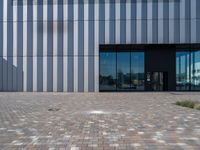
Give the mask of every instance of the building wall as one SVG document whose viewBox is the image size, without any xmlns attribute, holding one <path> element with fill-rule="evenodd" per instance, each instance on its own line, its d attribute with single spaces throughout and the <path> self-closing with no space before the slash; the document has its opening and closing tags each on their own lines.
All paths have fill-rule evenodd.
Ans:
<svg viewBox="0 0 200 150">
<path fill-rule="evenodd" d="M 0 91 L 46 91 L 89 92 L 99 92 L 99 44 L 122 44 L 181 43 L 200 43 L 200 0 L 47 0 L 0 0 Z"/>
</svg>

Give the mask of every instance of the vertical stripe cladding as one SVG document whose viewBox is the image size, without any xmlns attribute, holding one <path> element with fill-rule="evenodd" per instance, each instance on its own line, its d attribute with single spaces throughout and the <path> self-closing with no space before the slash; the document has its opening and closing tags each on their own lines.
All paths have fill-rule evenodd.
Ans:
<svg viewBox="0 0 200 150">
<path fill-rule="evenodd" d="M 199 13 L 200 3 L 198 0 L 183 0 L 179 1 L 163 0 L 92 0 L 35 0 L 31 1 L 27 0 L 0 0 L 0 91 L 21 91 L 30 92 L 34 91 L 53 92 L 99 92 L 99 44 L 122 44 L 155 43 L 198 43 L 200 40 L 200 11 Z"/>
</svg>

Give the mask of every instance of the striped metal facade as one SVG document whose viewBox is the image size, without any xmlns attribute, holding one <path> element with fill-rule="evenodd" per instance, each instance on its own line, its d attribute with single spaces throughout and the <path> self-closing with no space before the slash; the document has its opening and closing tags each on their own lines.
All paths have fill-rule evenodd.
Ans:
<svg viewBox="0 0 200 150">
<path fill-rule="evenodd" d="M 122 44 L 179 43 L 200 43 L 200 0 L 0 0 L 0 91 L 53 91 L 76 92 L 99 92 L 99 44 Z"/>
</svg>

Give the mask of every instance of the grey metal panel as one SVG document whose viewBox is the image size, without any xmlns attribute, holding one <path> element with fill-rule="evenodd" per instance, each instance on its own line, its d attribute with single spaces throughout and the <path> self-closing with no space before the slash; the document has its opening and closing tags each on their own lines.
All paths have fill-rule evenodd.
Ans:
<svg viewBox="0 0 200 150">
<path fill-rule="evenodd" d="M 78 9 L 78 19 L 79 21 L 83 21 L 84 19 L 84 7 L 83 2 L 81 2 L 83 3 L 79 2 Z"/>
<path fill-rule="evenodd" d="M 84 21 L 79 21 L 78 24 L 78 40 L 77 38 L 78 42 L 78 55 L 83 56 L 84 54 Z"/>
<path fill-rule="evenodd" d="M 47 7 L 48 6 L 47 10 L 48 8 L 48 12 L 47 19 L 49 21 L 53 21 L 53 9 L 52 0 L 49 0 L 48 3 Z"/>
<path fill-rule="evenodd" d="M 0 3 L 0 57 L 3 56 L 3 1 L 1 0 Z M 2 59 L 1 57 L 1 61 L 2 63 Z M 2 88 L 1 89 L 2 91 Z"/>
<path fill-rule="evenodd" d="M 3 23 L 4 22 L 0 21 L 0 56 L 3 56 Z M 1 10 L 0 9 L 0 11 L 1 11 Z"/>
<path fill-rule="evenodd" d="M 7 56 L 13 56 L 13 23 L 12 22 L 8 22 L 7 25 L 7 40 L 8 38 L 7 43 Z"/>
<path fill-rule="evenodd" d="M 43 21 L 43 1 L 38 0 L 37 3 L 38 3 L 37 10 L 37 18 L 38 22 Z"/>
<path fill-rule="evenodd" d="M 137 19 L 139 20 L 135 20 L 137 21 L 136 24 L 136 43 L 140 44 L 142 39 L 142 20 L 141 19 Z"/>
<path fill-rule="evenodd" d="M 164 20 L 163 21 L 163 42 L 165 43 L 169 43 L 169 21 L 170 20 L 166 19 Z"/>
<path fill-rule="evenodd" d="M 141 42 L 143 43 L 147 43 L 147 20 L 146 19 L 141 21 L 142 26 L 141 33 Z"/>
<path fill-rule="evenodd" d="M 185 41 L 186 43 L 190 43 L 191 39 L 191 29 L 192 31 L 190 24 L 191 23 L 190 20 L 185 20 Z M 196 22 L 195 21 L 195 23 L 196 23 Z M 196 37 L 195 38 L 196 40 Z"/>
<path fill-rule="evenodd" d="M 47 44 L 48 42 L 47 47 L 47 55 L 49 56 L 53 56 L 53 22 L 49 20 L 48 21 L 47 27 L 48 25 L 47 34 L 47 42 L 48 40 Z"/>
<path fill-rule="evenodd" d="M 126 20 L 126 0 L 121 0 L 120 5 L 120 19 L 122 20 Z"/>
<path fill-rule="evenodd" d="M 33 6 L 31 1 L 29 0 L 30 1 L 26 1 L 28 2 L 27 9 L 27 19 L 28 21 L 32 21 L 33 15 Z"/>
<path fill-rule="evenodd" d="M 153 26 L 152 31 L 152 42 L 154 43 L 158 43 L 158 21 L 156 18 L 154 21 L 153 19 L 152 26 Z"/>
<path fill-rule="evenodd" d="M 136 10 L 137 6 L 136 8 L 136 2 L 131 2 L 131 32 L 130 30 L 131 34 L 131 41 L 132 43 L 136 43 Z"/>
<path fill-rule="evenodd" d="M 73 19 L 74 14 L 73 5 L 68 5 L 68 20 L 72 21 Z"/>
<path fill-rule="evenodd" d="M 60 0 L 58 0 L 58 21 L 62 21 L 63 19 L 63 4 L 66 4 L 66 1 Z"/>
<path fill-rule="evenodd" d="M 197 28 L 196 33 L 196 42 L 200 42 L 200 19 L 197 19 L 196 21 L 197 25 L 196 23 Z"/>
<path fill-rule="evenodd" d="M 3 91 L 7 91 L 8 89 L 8 83 L 7 85 L 8 75 L 7 77 L 8 73 L 8 61 L 7 60 L 3 58 Z"/>
<path fill-rule="evenodd" d="M 23 5 L 19 3 L 23 3 L 19 1 L 18 0 L 18 4 L 17 9 L 18 7 L 17 14 L 18 12 L 17 17 L 18 21 L 23 21 Z"/>
<path fill-rule="evenodd" d="M 88 72 L 89 70 L 88 79 L 88 91 L 90 92 L 94 92 L 94 61 L 95 57 L 93 56 L 92 56 L 88 58 L 89 60 L 89 65 L 88 69 L 89 67 Z"/>
<path fill-rule="evenodd" d="M 8 7 L 7 8 L 7 19 L 8 21 L 12 21 L 13 17 L 13 11 L 12 0 L 7 0 Z"/>
<path fill-rule="evenodd" d="M 126 21 L 125 20 L 121 20 L 120 23 L 120 44 L 126 44 Z"/>
<path fill-rule="evenodd" d="M 57 66 L 58 64 L 57 69 L 57 90 L 58 92 L 62 92 L 63 90 L 63 57 L 58 57 L 58 61 L 56 62 L 58 62 Z"/>
<path fill-rule="evenodd" d="M 62 56 L 63 54 L 63 38 L 64 32 L 68 32 L 66 31 L 64 31 L 63 22 L 62 23 L 63 15 L 63 7 L 62 5 L 58 5 L 58 22 L 57 27 L 58 25 L 57 32 L 57 43 L 58 47 L 57 52 L 58 56 Z"/>
<path fill-rule="evenodd" d="M 200 6 L 200 1 L 198 0 L 196 0 L 196 18 L 200 19 L 200 8 L 199 10 Z"/>
<path fill-rule="evenodd" d="M 27 56 L 29 57 L 33 56 L 33 26 L 32 22 L 27 22 Z"/>
<path fill-rule="evenodd" d="M 153 12 L 152 17 L 154 19 L 158 19 L 158 0 L 153 0 L 153 7 L 152 5 L 153 9 L 152 9 L 153 11 L 152 14 Z"/>
<path fill-rule="evenodd" d="M 13 57 L 9 57 L 7 58 L 8 64 L 7 62 L 8 66 L 7 65 L 8 69 L 8 75 L 7 73 L 8 79 L 7 83 L 8 85 L 8 91 L 12 91 L 13 89 L 13 66 L 14 68 L 13 63 Z"/>
<path fill-rule="evenodd" d="M 3 0 L 1 0 L 0 3 L 0 22 L 3 21 Z"/>
<path fill-rule="evenodd" d="M 3 89 L 3 59 L 0 55 L 0 91 L 4 90 Z"/>
<path fill-rule="evenodd" d="M 73 71 L 74 73 L 73 69 L 74 63 L 73 65 L 74 59 L 73 57 L 68 57 L 68 90 L 69 92 L 73 92 L 74 88 L 73 82 L 74 80 L 74 76 Z"/>
<path fill-rule="evenodd" d="M 23 57 L 18 57 L 17 60 L 17 91 L 23 91 Z"/>
<path fill-rule="evenodd" d="M 182 20 L 181 18 L 180 23 L 180 28 L 179 26 L 180 32 L 180 43 L 184 43 L 185 41 L 185 20 Z"/>
<path fill-rule="evenodd" d="M 18 22 L 17 25 L 17 33 L 18 31 L 17 38 L 17 56 L 18 56 L 22 57 L 23 55 L 23 22 Z"/>
<path fill-rule="evenodd" d="M 12 82 L 13 80 L 13 85 L 12 90 L 14 91 L 18 91 L 17 84 L 17 70 L 18 72 L 17 68 L 18 70 L 18 65 L 16 66 L 13 65 L 12 76 L 13 74 L 13 78 Z M 13 56 L 13 60 L 14 58 L 15 57 L 17 56 Z M 17 59 L 17 58 L 16 57 L 16 59 Z"/>
<path fill-rule="evenodd" d="M 37 21 L 37 56 L 43 56 L 43 22 L 39 21 L 38 23 Z"/>
<path fill-rule="evenodd" d="M 110 44 L 115 44 L 115 35 L 116 37 L 115 28 L 115 21 L 110 21 Z"/>
<path fill-rule="evenodd" d="M 185 0 L 185 17 L 186 19 L 190 19 L 191 17 L 191 9 L 190 8 L 191 4 L 191 0 Z M 198 1 L 200 0 L 196 0 Z M 193 1 L 194 0 L 192 0 L 192 1 Z M 198 9 L 199 9 L 199 8 L 198 7 Z"/>
<path fill-rule="evenodd" d="M 100 21 L 105 20 L 105 0 L 101 0 L 101 2 L 99 4 L 99 20 L 102 20 Z"/>
<path fill-rule="evenodd" d="M 180 20 L 175 19 L 174 22 L 174 43 L 180 43 Z"/>
<path fill-rule="evenodd" d="M 169 19 L 169 0 L 165 0 L 163 4 L 163 19 L 168 20 Z M 173 2 L 171 0 L 170 1 Z"/>
<path fill-rule="evenodd" d="M 94 55 L 94 21 L 89 21 L 89 31 L 88 29 L 89 33 L 89 46 L 88 44 L 89 51 L 88 49 L 89 55 Z"/>
<path fill-rule="evenodd" d="M 37 91 L 41 92 L 42 90 L 43 92 L 43 57 L 37 57 Z"/>
<path fill-rule="evenodd" d="M 52 92 L 53 90 L 53 57 L 47 57 L 47 90 L 48 92 Z"/>
<path fill-rule="evenodd" d="M 175 9 L 174 14 L 174 19 L 179 19 L 180 17 L 180 2 L 179 1 L 175 1 L 174 4 L 174 11 Z"/>
<path fill-rule="evenodd" d="M 110 0 L 110 19 L 111 21 L 115 20 L 115 0 Z"/>
<path fill-rule="evenodd" d="M 94 20 L 94 0 L 89 0 L 89 20 Z"/>
<path fill-rule="evenodd" d="M 105 21 L 103 20 L 104 21 L 99 21 L 99 44 L 104 44 L 105 42 Z"/>
<path fill-rule="evenodd" d="M 69 56 L 73 56 L 73 47 L 74 49 L 73 45 L 74 33 L 73 34 L 74 29 L 74 25 L 73 21 L 69 21 L 68 24 L 68 31 L 67 29 L 68 35 L 68 54 Z"/>
<path fill-rule="evenodd" d="M 27 91 L 29 92 L 33 91 L 33 57 L 27 57 Z"/>
<path fill-rule="evenodd" d="M 197 32 L 196 34 L 196 28 L 199 28 L 199 26 L 196 26 L 196 22 L 197 24 L 196 19 L 192 19 L 190 23 L 191 23 L 191 32 L 190 37 L 191 39 L 191 43 L 196 43 L 197 39 L 196 41 L 196 36 Z"/>
<path fill-rule="evenodd" d="M 83 92 L 84 90 L 84 57 L 83 56 L 79 56 L 78 61 L 79 61 L 78 64 L 78 71 L 79 69 L 78 74 L 78 90 L 79 92 Z"/>
<path fill-rule="evenodd" d="M 142 3 L 142 19 L 146 20 L 147 18 L 147 2 L 148 4 L 147 0 L 143 0 Z"/>
</svg>

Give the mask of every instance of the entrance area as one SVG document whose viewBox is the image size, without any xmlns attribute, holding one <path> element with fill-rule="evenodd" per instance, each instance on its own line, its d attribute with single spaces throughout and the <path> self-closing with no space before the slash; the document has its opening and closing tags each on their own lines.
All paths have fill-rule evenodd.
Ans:
<svg viewBox="0 0 200 150">
<path fill-rule="evenodd" d="M 136 45 L 100 45 L 100 64 L 99 87 L 100 91 L 191 91 L 200 90 L 200 45 L 170 44 L 151 44 L 147 45 L 140 44 Z"/>
<path fill-rule="evenodd" d="M 152 75 L 152 90 L 155 91 L 166 91 L 168 90 L 167 85 L 168 80 L 167 77 L 167 73 L 165 72 L 153 72 Z"/>
</svg>

